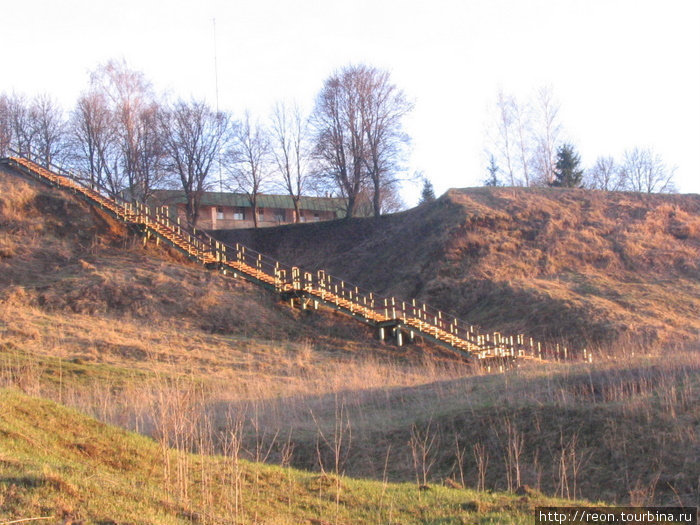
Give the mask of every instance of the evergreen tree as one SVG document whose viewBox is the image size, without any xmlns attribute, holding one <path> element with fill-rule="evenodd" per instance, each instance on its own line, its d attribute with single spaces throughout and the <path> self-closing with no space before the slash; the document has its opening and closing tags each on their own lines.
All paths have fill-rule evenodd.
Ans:
<svg viewBox="0 0 700 525">
<path fill-rule="evenodd" d="M 500 169 L 496 164 L 496 161 L 494 155 L 490 155 L 490 163 L 487 169 L 489 175 L 484 181 L 484 186 L 490 186 L 494 187 L 499 185 L 497 174 Z"/>
<path fill-rule="evenodd" d="M 427 178 L 423 178 L 423 187 L 421 192 L 421 196 L 419 204 L 422 204 L 434 201 L 436 198 L 433 186 L 431 182 Z"/>
<path fill-rule="evenodd" d="M 559 187 L 578 188 L 582 186 L 583 175 L 584 171 L 580 167 L 580 157 L 575 151 L 573 146 L 569 144 L 564 144 L 557 149 L 557 159 L 554 171 L 554 179 L 549 186 Z"/>
</svg>

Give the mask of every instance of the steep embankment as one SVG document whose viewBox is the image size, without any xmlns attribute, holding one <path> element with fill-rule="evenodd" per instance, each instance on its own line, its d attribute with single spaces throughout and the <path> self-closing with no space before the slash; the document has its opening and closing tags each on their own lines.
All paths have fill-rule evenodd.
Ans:
<svg viewBox="0 0 700 525">
<path fill-rule="evenodd" d="M 152 246 L 142 247 L 138 236 L 130 234 L 123 225 L 92 207 L 59 191 L 19 178 L 15 175 L 0 173 L 0 303 L 39 307 L 45 311 L 107 316 L 145 321 L 152 325 L 179 323 L 182 327 L 214 332 L 266 336 L 272 338 L 287 336 L 296 332 L 295 320 L 288 310 L 279 308 L 271 296 L 242 282 L 223 278 L 189 263 L 177 253 Z"/>
<path fill-rule="evenodd" d="M 433 203 L 388 217 L 289 226 L 271 229 L 219 232 L 225 242 L 240 242 L 285 261 L 313 269 L 324 269 L 355 284 L 403 299 L 415 297 L 487 328 L 507 333 L 522 332 L 540 338 L 563 340 L 577 347 L 629 348 L 641 344 L 696 342 L 700 328 L 700 195 L 651 195 L 578 190 L 481 188 L 452 190 Z"/>
<path fill-rule="evenodd" d="M 200 373 L 207 384 L 216 383 L 231 396 L 234 390 L 240 396 L 314 391 L 305 371 L 310 365 L 321 372 L 315 383 L 334 384 L 339 361 L 376 360 L 387 363 L 387 375 L 396 359 L 408 365 L 422 356 L 423 348 L 410 347 L 398 348 L 377 343 L 371 330 L 341 315 L 294 310 L 282 303 L 274 294 L 241 280 L 213 273 L 154 243 L 143 246 L 139 236 L 127 231 L 122 225 L 75 198 L 12 174 L 0 172 L 0 357 L 12 360 L 21 370 L 12 374 L 12 382 L 28 382 L 19 376 L 48 379 L 57 387 L 77 380 L 84 386 L 92 379 L 118 385 L 135 379 L 157 379 L 156 374 Z"/>
</svg>

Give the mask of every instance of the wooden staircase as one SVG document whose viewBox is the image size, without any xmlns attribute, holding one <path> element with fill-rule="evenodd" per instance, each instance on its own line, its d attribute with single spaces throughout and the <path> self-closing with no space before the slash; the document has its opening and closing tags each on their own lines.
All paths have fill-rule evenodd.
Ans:
<svg viewBox="0 0 700 525">
<path fill-rule="evenodd" d="M 293 305 L 299 305 L 303 308 L 329 307 L 344 313 L 359 321 L 377 328 L 381 339 L 394 337 L 399 346 L 419 336 L 438 344 L 469 360 L 502 362 L 520 359 L 592 359 L 590 353 L 573 354 L 565 347 L 544 345 L 522 335 L 505 337 L 498 333 L 486 334 L 478 332 L 474 326 L 423 303 L 399 301 L 393 297 L 381 297 L 320 271 L 313 273 L 289 266 L 239 244 L 233 245 L 224 244 L 202 231 L 197 230 L 172 219 L 166 209 L 150 208 L 142 203 L 126 201 L 102 189 L 91 186 L 69 171 L 57 166 L 44 167 L 17 152 L 1 161 L 24 175 L 69 192 L 135 228 L 144 235 L 144 240 L 151 238 L 165 242 L 208 268 L 241 277 L 278 293 Z"/>
</svg>

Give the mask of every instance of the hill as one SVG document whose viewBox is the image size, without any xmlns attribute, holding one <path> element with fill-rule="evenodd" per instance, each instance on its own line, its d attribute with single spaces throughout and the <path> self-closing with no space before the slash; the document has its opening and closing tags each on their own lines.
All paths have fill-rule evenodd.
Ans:
<svg viewBox="0 0 700 525">
<path fill-rule="evenodd" d="M 611 353 L 641 345 L 647 348 L 673 344 L 697 343 L 700 326 L 700 195 L 664 195 L 539 188 L 478 188 L 449 191 L 435 202 L 377 220 L 359 219 L 254 230 L 232 230 L 215 234 L 226 242 L 241 242 L 274 257 L 312 269 L 324 269 L 355 284 L 403 299 L 415 297 L 491 331 L 522 333 L 541 339 L 563 341 L 576 348 L 594 348 Z"/>
<path fill-rule="evenodd" d="M 0 401 L 10 418 L 0 419 L 0 495 L 13 504 L 10 516 L 20 519 L 25 505 L 41 514 L 45 500 L 50 511 L 71 517 L 106 522 L 134 521 L 132 509 L 122 501 L 139 496 L 152 500 L 134 505 L 155 523 L 216 521 L 198 517 L 202 511 L 228 516 L 236 498 L 218 493 L 221 478 L 231 487 L 231 470 L 222 474 L 216 454 L 247 462 L 246 520 L 278 523 L 337 518 L 339 523 L 373 522 L 392 482 L 414 482 L 390 507 L 394 521 L 462 521 L 517 518 L 492 516 L 482 501 L 512 501 L 512 495 L 482 493 L 472 498 L 473 488 L 516 491 L 534 502 L 538 490 L 572 499 L 581 497 L 628 503 L 697 504 L 700 353 L 675 351 L 649 358 L 645 348 L 636 348 L 636 357 L 591 363 L 531 363 L 499 375 L 486 375 L 443 357 L 428 346 L 378 344 L 363 326 L 328 312 L 292 310 L 271 293 L 198 267 L 164 247 L 149 243 L 96 210 L 63 193 L 0 172 L 0 385 L 11 389 Z M 318 255 L 374 281 L 378 288 L 393 290 L 392 269 L 407 284 L 418 264 L 426 267 L 412 283 L 421 295 L 446 276 L 429 277 L 433 267 L 458 268 L 462 258 L 446 259 L 446 246 L 454 246 L 468 213 L 455 195 L 428 206 L 383 219 L 380 231 L 372 221 L 308 225 L 293 228 Z M 121 460 L 91 485 L 92 454 L 107 450 L 118 457 L 125 439 L 150 460 L 148 473 Z M 437 483 L 472 487 L 449 494 L 470 499 L 454 506 L 450 497 L 432 501 L 434 515 L 415 505 L 416 485 L 426 483 L 432 488 L 417 494 L 447 494 Z M 346 475 L 376 480 L 356 483 L 380 491 L 380 500 L 339 497 L 339 507 L 327 506 L 338 485 L 356 486 Z M 18 391 L 51 399 L 107 422 L 153 437 L 157 442 L 130 436 L 38 399 L 19 396 Z M 304 496 L 292 501 L 277 492 L 278 479 L 303 480 L 301 493 L 319 492 L 322 503 Z M 92 451 L 70 430 L 74 425 L 102 447 Z M 203 479 L 218 480 L 206 485 L 211 503 L 195 502 Z M 130 471 L 149 480 L 135 497 Z M 338 243 L 355 257 L 359 270 L 334 251 Z M 359 256 L 364 251 L 377 251 L 378 270 Z M 272 468 L 263 463 L 296 466 L 306 473 Z M 673 269 L 664 269 L 668 278 L 687 279 Z M 327 229 L 336 238 L 326 243 L 318 236 Z M 101 497 L 94 506 L 84 495 L 93 491 Z M 76 450 L 53 449 L 55 440 Z M 369 500 L 376 514 L 362 515 Z M 416 245 L 412 257 L 406 257 L 411 241 Z M 91 435 L 93 425 L 107 436 Z M 160 461 L 149 454 L 160 448 Z"/>
</svg>

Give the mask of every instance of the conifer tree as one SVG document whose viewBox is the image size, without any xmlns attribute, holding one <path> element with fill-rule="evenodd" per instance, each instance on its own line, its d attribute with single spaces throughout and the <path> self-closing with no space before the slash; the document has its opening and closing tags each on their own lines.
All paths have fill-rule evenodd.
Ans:
<svg viewBox="0 0 700 525">
<path fill-rule="evenodd" d="M 494 187 L 499 185 L 499 181 L 497 175 L 500 170 L 496 163 L 494 155 L 490 155 L 490 163 L 487 169 L 489 175 L 484 181 L 484 186 L 490 186 Z"/>
<path fill-rule="evenodd" d="M 425 203 L 434 201 L 436 198 L 433 186 L 431 182 L 427 178 L 423 178 L 423 187 L 421 192 L 421 196 L 419 204 L 423 204 Z"/>
<path fill-rule="evenodd" d="M 557 149 L 557 158 L 554 171 L 554 179 L 549 186 L 559 187 L 578 188 L 582 186 L 583 171 L 580 167 L 580 157 L 575 151 L 573 146 L 569 144 L 564 144 Z"/>
</svg>

